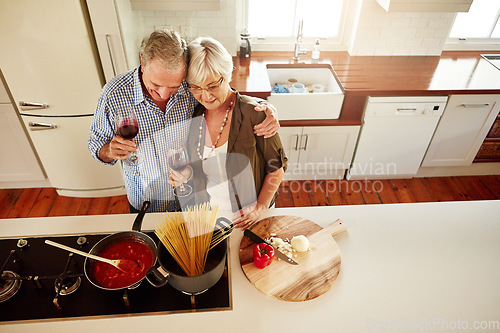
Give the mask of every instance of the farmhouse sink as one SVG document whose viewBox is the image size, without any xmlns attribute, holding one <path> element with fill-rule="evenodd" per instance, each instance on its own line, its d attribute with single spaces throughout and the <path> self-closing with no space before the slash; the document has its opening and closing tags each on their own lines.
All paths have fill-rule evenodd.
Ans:
<svg viewBox="0 0 500 333">
<path fill-rule="evenodd" d="M 481 58 L 482 57 L 498 69 L 500 69 L 500 54 L 481 54 Z"/>
<path fill-rule="evenodd" d="M 283 93 L 271 92 L 271 96 L 268 97 L 268 101 L 276 107 L 278 111 L 280 120 L 332 119 L 338 119 L 340 114 L 344 97 L 343 92 L 334 73 L 333 68 L 327 64 L 267 64 L 267 72 L 271 88 L 277 84 L 288 88 L 288 79 L 294 79 L 303 84 L 307 87 L 302 93 Z M 318 84 L 323 87 L 323 91 L 313 91 L 313 87 L 317 87 Z"/>
</svg>

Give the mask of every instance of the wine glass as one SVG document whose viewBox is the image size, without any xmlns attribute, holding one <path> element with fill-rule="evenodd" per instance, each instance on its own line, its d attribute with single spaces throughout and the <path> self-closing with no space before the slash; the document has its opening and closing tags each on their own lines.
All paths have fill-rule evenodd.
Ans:
<svg viewBox="0 0 500 333">
<path fill-rule="evenodd" d="M 131 140 L 137 135 L 139 131 L 139 127 L 137 118 L 135 113 L 132 107 L 128 107 L 117 110 L 115 116 L 115 122 L 118 135 L 127 140 Z M 127 159 L 123 160 L 123 163 L 130 166 L 135 166 L 142 162 L 142 156 L 140 153 L 132 152 Z"/>
<path fill-rule="evenodd" d="M 180 144 L 174 144 L 169 146 L 167 158 L 168 164 L 170 168 L 176 171 L 181 171 L 185 169 L 188 164 L 188 157 L 187 152 L 184 145 Z M 192 193 L 192 187 L 188 184 L 181 183 L 178 187 L 174 187 L 174 194 L 179 197 L 183 197 L 187 196 Z"/>
</svg>

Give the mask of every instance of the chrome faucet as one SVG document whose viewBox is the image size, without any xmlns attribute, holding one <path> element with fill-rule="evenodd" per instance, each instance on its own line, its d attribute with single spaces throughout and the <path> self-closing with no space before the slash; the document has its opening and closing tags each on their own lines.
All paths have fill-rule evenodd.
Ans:
<svg viewBox="0 0 500 333">
<path fill-rule="evenodd" d="M 301 50 L 300 45 L 302 41 L 303 33 L 303 20 L 299 20 L 298 27 L 298 32 L 297 37 L 295 43 L 293 60 L 299 61 L 299 55 L 303 55 L 307 54 L 308 50 L 307 48 L 302 49 Z"/>
</svg>

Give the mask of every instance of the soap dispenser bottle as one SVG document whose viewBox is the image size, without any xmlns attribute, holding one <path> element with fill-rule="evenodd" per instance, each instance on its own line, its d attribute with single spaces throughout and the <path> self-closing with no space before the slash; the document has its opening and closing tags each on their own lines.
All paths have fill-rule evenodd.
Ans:
<svg viewBox="0 0 500 333">
<path fill-rule="evenodd" d="M 312 52 L 312 59 L 319 59 L 320 55 L 320 51 L 319 48 L 320 44 L 319 43 L 319 39 L 317 39 Z"/>
</svg>

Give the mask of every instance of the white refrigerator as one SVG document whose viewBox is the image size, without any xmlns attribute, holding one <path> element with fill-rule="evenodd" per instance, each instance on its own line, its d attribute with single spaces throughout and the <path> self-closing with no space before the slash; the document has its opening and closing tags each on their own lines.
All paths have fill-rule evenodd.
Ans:
<svg viewBox="0 0 500 333">
<path fill-rule="evenodd" d="M 141 12 L 132 10 L 130 0 L 85 0 L 90 18 L 91 24 L 104 74 L 106 81 L 121 73 L 139 66 L 140 62 L 140 49 L 144 39 L 148 37 L 151 31 L 145 31 L 143 26 Z"/>
<path fill-rule="evenodd" d="M 110 166 L 101 164 L 92 158 L 87 147 L 90 126 L 100 92 L 105 81 L 103 71 L 95 43 L 85 0 L 0 0 L 0 66 L 35 148 L 46 171 L 50 184 L 55 187 L 60 195 L 83 197 L 95 197 L 125 194 L 120 164 Z"/>
</svg>

